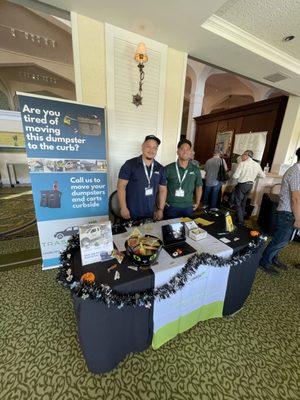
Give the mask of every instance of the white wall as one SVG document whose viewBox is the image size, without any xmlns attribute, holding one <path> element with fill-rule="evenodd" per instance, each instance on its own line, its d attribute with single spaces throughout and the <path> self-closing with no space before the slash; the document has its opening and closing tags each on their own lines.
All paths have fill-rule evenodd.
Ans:
<svg viewBox="0 0 300 400">
<path fill-rule="evenodd" d="M 124 30 L 106 23 L 106 60 L 108 137 L 108 147 L 110 190 L 115 191 L 119 170 L 126 160 L 138 156 L 141 152 L 141 146 L 146 135 L 153 134 L 162 139 L 166 72 L 167 46 L 144 37 Z M 139 82 L 139 72 L 134 56 L 137 46 L 139 42 L 144 42 L 147 49 L 148 61 L 144 66 L 145 75 L 142 96 L 142 105 L 136 107 L 132 102 L 132 96 L 138 92 Z M 160 162 L 161 145 L 156 158 Z"/>
</svg>

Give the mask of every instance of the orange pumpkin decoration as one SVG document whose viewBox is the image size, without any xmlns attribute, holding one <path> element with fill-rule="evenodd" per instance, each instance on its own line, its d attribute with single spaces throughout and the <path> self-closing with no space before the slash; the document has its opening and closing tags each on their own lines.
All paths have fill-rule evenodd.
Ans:
<svg viewBox="0 0 300 400">
<path fill-rule="evenodd" d="M 250 231 L 251 238 L 252 237 L 256 237 L 260 236 L 260 232 L 255 230 L 254 230 Z"/>
<path fill-rule="evenodd" d="M 88 273 L 84 273 L 81 277 L 81 282 L 88 283 L 86 284 L 91 284 L 95 282 L 95 277 L 94 273 L 90 272 L 86 272 Z"/>
</svg>

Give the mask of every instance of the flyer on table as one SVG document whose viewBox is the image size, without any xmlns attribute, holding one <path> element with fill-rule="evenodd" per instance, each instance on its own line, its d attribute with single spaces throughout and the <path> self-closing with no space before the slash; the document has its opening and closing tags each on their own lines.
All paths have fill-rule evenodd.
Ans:
<svg viewBox="0 0 300 400">
<path fill-rule="evenodd" d="M 111 254 L 113 250 L 113 245 L 112 230 L 110 221 L 99 224 L 89 224 L 80 226 L 80 243 L 81 257 L 82 265 L 85 265 L 101 261 L 105 261 L 111 259 Z"/>
<path fill-rule="evenodd" d="M 65 235 L 60 239 L 52 236 L 59 232 L 58 221 L 63 225 L 61 230 L 75 234 L 79 233 L 78 220 L 82 223 L 99 222 L 99 218 L 108 215 L 107 163 L 106 154 L 105 109 L 63 100 L 18 93 L 29 168 L 43 260 L 43 268 L 52 268 L 58 266 L 59 254 L 65 248 L 66 242 L 72 235 Z M 56 244 L 50 246 L 51 259 L 49 256 L 48 243 L 53 243 L 55 238 Z M 61 246 L 57 244 L 58 240 L 62 241 Z M 68 221 L 65 225 L 63 221 Z"/>
</svg>

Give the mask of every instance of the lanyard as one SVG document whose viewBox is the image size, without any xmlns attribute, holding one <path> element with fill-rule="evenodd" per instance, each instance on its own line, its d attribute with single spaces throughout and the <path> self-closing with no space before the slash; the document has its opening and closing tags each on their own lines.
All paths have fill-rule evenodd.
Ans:
<svg viewBox="0 0 300 400">
<path fill-rule="evenodd" d="M 178 163 L 176 161 L 176 170 L 179 183 L 179 187 L 181 190 L 181 186 L 183 182 L 186 177 L 188 170 L 188 166 L 187 168 L 182 178 L 183 179 L 181 179 L 178 167 Z"/>
<path fill-rule="evenodd" d="M 150 184 L 153 173 L 154 167 L 154 162 L 152 162 L 151 167 L 150 175 L 149 176 L 148 171 L 145 163 L 143 159 L 143 164 L 145 173 L 148 183 L 148 188 L 150 188 Z"/>
</svg>

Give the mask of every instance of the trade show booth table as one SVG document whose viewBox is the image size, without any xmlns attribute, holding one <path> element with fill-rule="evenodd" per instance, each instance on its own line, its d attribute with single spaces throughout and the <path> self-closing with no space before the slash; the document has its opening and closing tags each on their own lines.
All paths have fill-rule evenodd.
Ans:
<svg viewBox="0 0 300 400">
<path fill-rule="evenodd" d="M 260 245 L 248 246 L 251 239 L 248 229 L 243 227 L 233 233 L 224 233 L 223 220 L 211 217 L 212 224 L 204 228 L 209 232 L 205 239 L 194 241 L 187 237 L 186 242 L 195 249 L 195 253 L 174 258 L 166 251 L 162 249 L 157 263 L 147 270 L 127 268 L 133 265 L 127 258 L 112 271 L 108 268 L 118 262 L 114 260 L 82 266 L 79 248 L 74 251 L 70 261 L 73 276 L 76 282 L 86 272 L 93 272 L 97 282 L 109 287 L 115 293 L 135 295 L 138 301 L 142 293 L 157 293 L 142 306 L 110 304 L 110 297 L 105 302 L 72 293 L 72 295 L 78 328 L 78 335 L 81 348 L 90 371 L 96 373 L 105 373 L 111 371 L 129 353 L 143 351 L 151 345 L 156 350 L 170 339 L 190 328 L 200 321 L 232 314 L 241 309 L 251 290 L 259 260 L 264 246 Z M 181 221 L 178 219 L 147 224 L 138 228 L 142 233 L 162 238 L 161 225 Z M 118 250 L 123 251 L 125 242 L 133 228 L 125 232 L 114 236 L 114 243 Z M 119 271 L 119 279 L 115 280 L 115 270 Z"/>
</svg>

